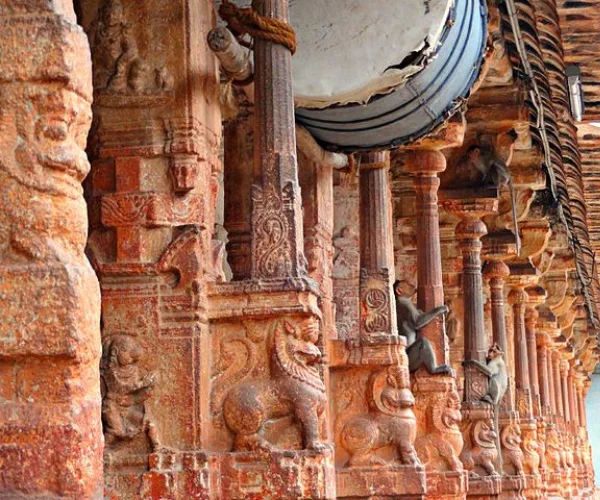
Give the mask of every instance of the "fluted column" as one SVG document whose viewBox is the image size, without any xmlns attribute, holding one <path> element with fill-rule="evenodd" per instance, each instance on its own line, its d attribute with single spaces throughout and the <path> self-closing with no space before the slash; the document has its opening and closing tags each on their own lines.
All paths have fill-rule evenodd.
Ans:
<svg viewBox="0 0 600 500">
<path fill-rule="evenodd" d="M 540 396 L 541 414 L 544 416 L 550 416 L 552 408 L 550 389 L 550 376 L 551 372 L 548 369 L 548 345 L 550 344 L 551 340 L 548 334 L 544 332 L 537 332 L 536 336 L 537 342 L 538 377 L 540 384 Z"/>
<path fill-rule="evenodd" d="M 525 319 L 526 302 L 528 298 L 523 286 L 521 285 L 514 288 L 509 295 L 509 302 L 513 305 L 514 328 L 515 356 L 515 380 L 517 408 L 521 418 L 530 419 L 533 417 L 531 398 L 530 376 L 528 358 L 528 354 L 526 334 Z"/>
<path fill-rule="evenodd" d="M 440 182 L 438 175 L 446 169 L 446 157 L 438 150 L 420 150 L 410 152 L 407 156 L 406 169 L 414 175 L 413 179 L 416 196 L 417 228 L 417 274 L 418 278 L 417 299 L 418 307 L 422 310 L 427 311 L 444 304 L 444 293 L 443 288 L 439 222 L 438 193 Z M 422 330 L 421 334 L 428 339 L 434 350 L 438 364 L 449 364 L 445 333 L 445 328 L 443 317 L 439 316 Z"/>
<path fill-rule="evenodd" d="M 571 422 L 569 394 L 568 382 L 569 366 L 569 362 L 563 359 L 560 362 L 559 368 L 560 372 L 561 392 L 562 396 L 562 400 L 563 414 L 566 426 Z"/>
<path fill-rule="evenodd" d="M 393 241 L 391 235 L 392 226 L 391 215 L 391 194 L 389 180 L 389 151 L 362 153 L 359 158 L 360 167 L 360 266 L 361 334 L 366 337 L 380 334 L 389 335 L 397 331 L 392 287 L 393 267 Z"/>
</svg>

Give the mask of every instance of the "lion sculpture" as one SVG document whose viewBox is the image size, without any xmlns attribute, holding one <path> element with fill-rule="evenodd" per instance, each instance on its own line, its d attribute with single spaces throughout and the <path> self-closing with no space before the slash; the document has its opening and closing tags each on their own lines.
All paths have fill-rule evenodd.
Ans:
<svg viewBox="0 0 600 500">
<path fill-rule="evenodd" d="M 267 380 L 248 380 L 240 382 L 229 391 L 224 399 L 223 412 L 225 423 L 235 436 L 233 447 L 234 451 L 272 450 L 274 445 L 261 436 L 262 425 L 268 420 L 292 416 L 301 424 L 303 448 L 321 451 L 327 446 L 319 440 L 319 432 L 326 405 L 325 386 L 320 376 L 319 365 L 322 359 L 321 351 L 315 344 L 318 338 L 318 322 L 310 321 L 302 328 L 294 328 L 288 321 L 278 322 L 274 330 L 270 344 L 270 358 L 271 378 Z"/>
</svg>

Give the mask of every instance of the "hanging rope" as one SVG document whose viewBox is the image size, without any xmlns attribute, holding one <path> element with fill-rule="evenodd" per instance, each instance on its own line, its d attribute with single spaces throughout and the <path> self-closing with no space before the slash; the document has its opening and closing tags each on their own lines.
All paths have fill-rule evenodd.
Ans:
<svg viewBox="0 0 600 500">
<path fill-rule="evenodd" d="M 292 27 L 286 22 L 260 15 L 251 7 L 239 7 L 231 2 L 231 0 L 223 0 L 219 10 L 219 14 L 222 19 L 227 22 L 228 28 L 238 36 L 248 34 L 252 37 L 270 41 L 284 46 L 289 49 L 293 55 L 297 49 L 296 34 Z"/>
</svg>

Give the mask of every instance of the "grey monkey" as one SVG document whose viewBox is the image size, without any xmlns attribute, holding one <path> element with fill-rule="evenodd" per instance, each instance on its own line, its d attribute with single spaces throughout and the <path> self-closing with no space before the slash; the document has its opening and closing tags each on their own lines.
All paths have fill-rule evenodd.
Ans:
<svg viewBox="0 0 600 500">
<path fill-rule="evenodd" d="M 503 159 L 499 158 L 491 149 L 473 145 L 467 150 L 466 159 L 467 166 L 474 168 L 482 174 L 482 178 L 484 185 L 490 183 L 494 186 L 501 189 L 507 187 L 510 191 L 511 203 L 517 254 L 520 255 L 521 245 L 516 211 L 515 194 L 512 179 L 506 164 Z"/>
<path fill-rule="evenodd" d="M 405 337 L 407 341 L 407 354 L 409 362 L 409 368 L 410 372 L 416 372 L 422 365 L 431 374 L 437 374 L 442 373 L 452 375 L 453 371 L 451 367 L 445 364 L 437 365 L 434 351 L 429 341 L 417 333 L 437 317 L 443 314 L 447 314 L 449 310 L 446 305 L 439 306 L 427 312 L 420 311 L 407 296 L 402 296 L 402 292 L 400 288 L 401 282 L 397 280 L 394 284 L 394 289 L 396 301 L 396 311 L 399 334 Z"/>
<path fill-rule="evenodd" d="M 488 392 L 482 399 L 490 403 L 495 406 L 499 404 L 507 389 L 508 385 L 508 378 L 506 365 L 503 357 L 504 353 L 496 343 L 488 350 L 487 368 L 489 379 Z"/>
</svg>

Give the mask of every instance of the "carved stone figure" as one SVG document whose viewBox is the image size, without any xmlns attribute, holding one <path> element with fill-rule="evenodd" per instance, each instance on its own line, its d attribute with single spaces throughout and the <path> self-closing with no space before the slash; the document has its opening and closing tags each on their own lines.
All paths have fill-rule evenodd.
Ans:
<svg viewBox="0 0 600 500">
<path fill-rule="evenodd" d="M 385 461 L 374 454 L 376 450 L 389 445 L 397 449 L 399 462 L 405 465 L 416 466 L 420 465 L 414 446 L 416 435 L 416 421 L 412 408 L 415 402 L 414 398 L 409 388 L 408 372 L 402 374 L 402 369 L 398 366 L 391 366 L 387 370 L 381 371 L 371 376 L 369 393 L 370 413 L 356 416 L 345 424 L 341 432 L 341 441 L 350 454 L 350 458 L 347 465 L 354 466 L 385 465 Z"/>
<path fill-rule="evenodd" d="M 106 0 L 99 10 L 97 17 L 91 27 L 89 35 L 92 48 L 95 90 L 104 93 L 123 95 L 129 94 L 136 95 L 172 90 L 173 79 L 165 68 L 158 68 L 153 71 L 145 60 L 140 56 L 135 36 L 128 23 L 121 0 Z"/>
<path fill-rule="evenodd" d="M 424 367 L 431 374 L 435 374 L 440 373 L 452 375 L 453 371 L 451 367 L 445 364 L 437 365 L 433 348 L 427 339 L 418 335 L 419 331 L 440 315 L 448 313 L 449 309 L 445 305 L 437 307 L 432 310 L 425 313 L 416 308 L 410 298 L 402 295 L 401 281 L 394 282 L 394 289 L 396 300 L 396 310 L 398 329 L 400 335 L 406 337 L 407 341 L 407 354 L 409 361 L 409 368 L 411 372 L 416 372 L 419 368 Z"/>
<path fill-rule="evenodd" d="M 12 261 L 40 261 L 69 262 L 72 254 L 81 255 L 85 246 L 87 230 L 87 218 L 80 184 L 89 171 L 89 164 L 83 149 L 85 145 L 85 136 L 75 132 L 89 129 L 91 114 L 84 100 L 74 93 L 65 89 L 56 90 L 52 85 L 38 85 L 12 89 L 5 88 L 0 91 L 0 181 L 4 192 L 0 200 L 0 259 L 8 259 Z M 11 103 L 24 98 L 29 105 L 12 109 Z"/>
<path fill-rule="evenodd" d="M 515 475 L 523 475 L 523 464 L 524 456 L 521 447 L 521 432 L 519 426 L 513 423 L 509 423 L 503 427 L 500 435 L 500 439 L 502 447 L 502 458 L 505 463 L 512 465 Z"/>
<path fill-rule="evenodd" d="M 538 474 L 540 465 L 539 446 L 537 440 L 535 431 L 523 429 L 522 432 L 523 440 L 522 447 L 524 455 L 524 469 L 526 474 Z"/>
<path fill-rule="evenodd" d="M 465 467 L 473 477 L 479 476 L 478 467 L 487 475 L 497 475 L 494 463 L 496 461 L 498 454 L 496 447 L 496 443 L 497 435 L 494 429 L 491 419 L 481 419 L 472 424 L 470 430 L 470 436 L 472 447 L 464 449 L 460 457 Z"/>
<path fill-rule="evenodd" d="M 142 346 L 133 337 L 126 335 L 118 335 L 108 342 L 105 349 L 101 371 L 103 393 L 102 414 L 107 445 L 120 440 L 129 440 L 144 432 L 146 432 L 153 450 L 160 448 L 160 442 L 156 428 L 149 418 L 146 409 L 146 404 L 156 380 L 155 373 L 141 371 L 139 363 L 144 353 Z"/>
<path fill-rule="evenodd" d="M 562 468 L 561 459 L 561 448 L 558 433 L 556 427 L 551 427 L 547 430 L 546 451 L 546 461 L 547 465 L 550 470 L 556 471 Z"/>
<path fill-rule="evenodd" d="M 320 451 L 326 447 L 319 439 L 319 431 L 326 403 L 325 387 L 320 375 L 319 366 L 322 360 L 322 353 L 315 344 L 319 337 L 318 321 L 310 319 L 300 328 L 292 326 L 287 320 L 277 323 L 272 336 L 270 351 L 271 378 L 267 380 L 249 380 L 241 382 L 230 390 L 224 399 L 223 414 L 226 424 L 235 435 L 234 450 L 238 451 L 262 449 L 269 450 L 274 447 L 259 434 L 266 420 L 292 416 L 301 424 L 304 448 Z"/>
<path fill-rule="evenodd" d="M 459 458 L 464 443 L 462 434 L 458 426 L 462 422 L 461 403 L 457 392 L 453 390 L 443 394 L 435 395 L 428 406 L 427 417 L 427 427 L 428 433 L 418 439 L 415 444 L 419 458 L 425 465 L 440 459 L 453 471 L 463 471 L 463 465 Z"/>
</svg>

